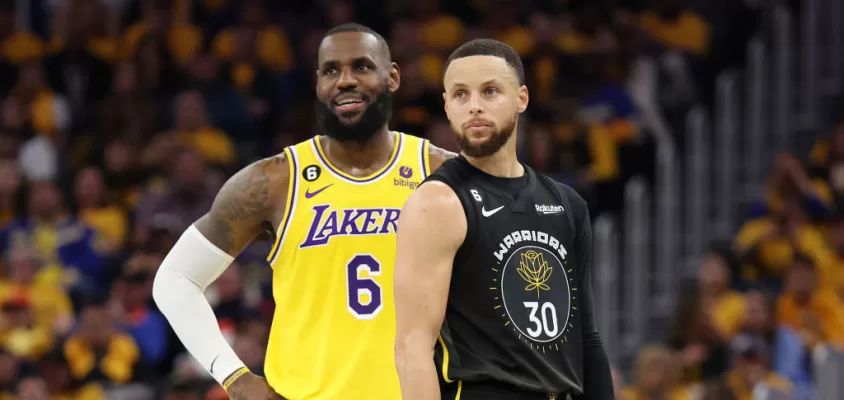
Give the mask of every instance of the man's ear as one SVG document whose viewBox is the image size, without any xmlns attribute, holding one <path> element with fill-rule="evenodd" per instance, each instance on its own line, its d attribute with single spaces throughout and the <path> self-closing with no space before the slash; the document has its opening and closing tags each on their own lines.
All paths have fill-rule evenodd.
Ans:
<svg viewBox="0 0 844 400">
<path fill-rule="evenodd" d="M 398 64 L 394 62 L 391 62 L 389 70 L 388 80 L 388 87 L 391 93 L 395 93 L 399 89 L 400 85 L 400 70 Z"/>
<path fill-rule="evenodd" d="M 529 93 L 528 89 L 525 85 L 521 85 L 518 90 L 519 90 L 518 96 L 519 102 L 518 112 L 521 113 L 525 112 L 528 106 L 529 102 Z"/>
</svg>

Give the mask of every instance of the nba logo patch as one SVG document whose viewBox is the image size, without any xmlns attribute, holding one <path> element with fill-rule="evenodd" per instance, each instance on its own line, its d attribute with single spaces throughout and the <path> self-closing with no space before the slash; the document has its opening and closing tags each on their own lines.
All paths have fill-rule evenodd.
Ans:
<svg viewBox="0 0 844 400">
<path fill-rule="evenodd" d="M 407 179 L 411 178 L 413 174 L 413 170 L 411 167 L 405 166 L 401 166 L 399 172 L 400 176 L 406 179 Z"/>
</svg>

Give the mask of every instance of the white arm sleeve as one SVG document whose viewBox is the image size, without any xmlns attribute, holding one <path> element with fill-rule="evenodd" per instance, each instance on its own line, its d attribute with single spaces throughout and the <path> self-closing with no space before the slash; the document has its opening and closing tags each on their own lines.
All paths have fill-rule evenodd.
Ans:
<svg viewBox="0 0 844 400">
<path fill-rule="evenodd" d="M 186 232 L 182 235 L 163 261 L 156 275 L 153 286 L 153 297 L 160 310 L 170 323 L 173 329 L 188 351 L 213 377 L 220 384 L 230 375 L 244 365 L 221 333 L 216 317 L 204 294 L 205 289 L 218 278 L 232 262 L 233 258 L 210 242 L 192 224 Z"/>
</svg>

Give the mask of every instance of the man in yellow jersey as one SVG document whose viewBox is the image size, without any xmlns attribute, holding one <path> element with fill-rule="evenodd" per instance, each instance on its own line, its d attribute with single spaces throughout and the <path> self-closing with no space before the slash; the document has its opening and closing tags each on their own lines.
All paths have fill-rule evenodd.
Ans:
<svg viewBox="0 0 844 400">
<path fill-rule="evenodd" d="M 282 154 L 256 162 L 234 175 L 221 189 L 210 211 L 184 233 L 162 264 L 155 281 L 153 296 L 187 349 L 227 391 L 232 399 L 343 399 L 392 400 L 401 397 L 392 351 L 395 328 L 392 284 L 396 225 L 401 207 L 415 187 L 452 154 L 432 146 L 425 140 L 388 129 L 392 95 L 399 87 L 400 75 L 383 38 L 367 27 L 351 23 L 329 30 L 320 45 L 317 78 L 317 117 L 323 135 L 287 148 Z M 268 259 L 273 269 L 273 293 L 277 305 L 266 357 L 266 380 L 250 373 L 222 336 L 203 292 L 256 236 L 271 224 L 276 239 Z"/>
</svg>

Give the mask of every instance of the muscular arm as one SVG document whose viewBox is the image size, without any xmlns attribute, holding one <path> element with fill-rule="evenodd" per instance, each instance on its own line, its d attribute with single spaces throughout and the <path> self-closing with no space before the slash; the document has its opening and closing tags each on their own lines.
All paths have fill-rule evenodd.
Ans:
<svg viewBox="0 0 844 400">
<path fill-rule="evenodd" d="M 204 292 L 230 264 L 243 248 L 259 234 L 265 221 L 276 221 L 279 208 L 283 210 L 289 173 L 286 160 L 280 156 L 257 162 L 245 168 L 229 179 L 219 192 L 210 211 L 193 225 L 182 235 L 163 261 L 156 275 L 153 287 L 153 298 L 186 348 L 209 373 L 221 384 L 232 373 L 244 366 L 222 335 L 213 311 L 204 296 Z"/>
<path fill-rule="evenodd" d="M 429 144 L 429 156 L 431 171 L 434 171 L 442 165 L 447 160 L 458 156 L 458 154 L 446 150 L 435 146 L 433 144 Z"/>
<path fill-rule="evenodd" d="M 231 256 L 237 256 L 263 229 L 265 222 L 277 220 L 277 210 L 283 210 L 288 186 L 289 172 L 285 154 L 280 155 L 259 161 L 243 169 L 230 178 L 220 190 L 209 212 L 195 222 L 195 226 L 210 242 Z"/>
<path fill-rule="evenodd" d="M 440 393 L 433 355 L 435 342 L 443 323 L 454 257 L 466 234 L 466 219 L 460 202 L 453 190 L 443 183 L 435 181 L 423 185 L 413 193 L 404 206 L 398 223 L 397 254 L 394 280 L 397 321 L 395 348 L 396 365 L 400 380 L 402 394 L 404 400 L 440 400 Z M 450 225 L 441 222 L 450 221 Z"/>
</svg>

